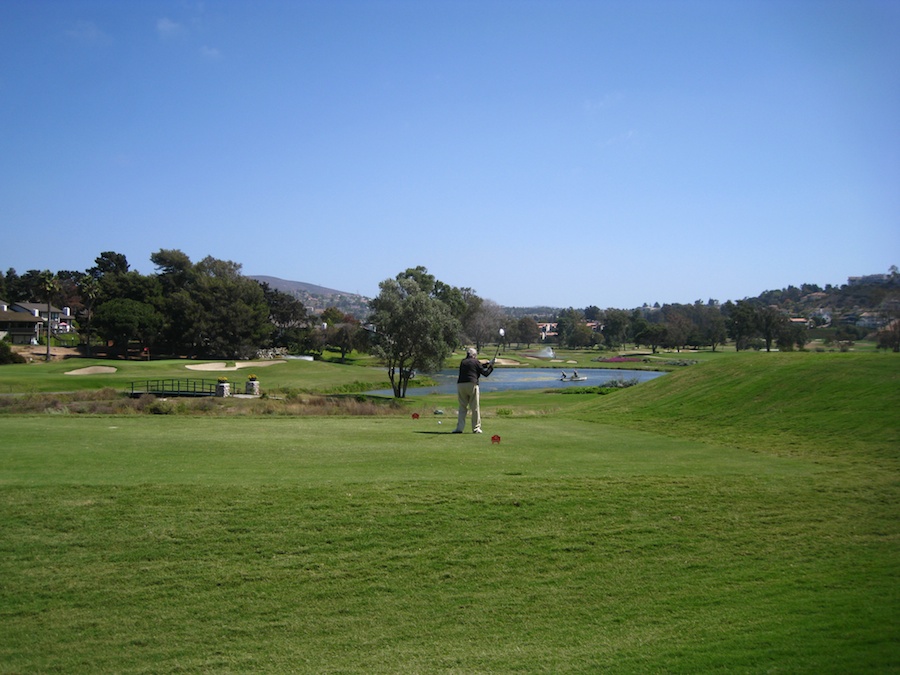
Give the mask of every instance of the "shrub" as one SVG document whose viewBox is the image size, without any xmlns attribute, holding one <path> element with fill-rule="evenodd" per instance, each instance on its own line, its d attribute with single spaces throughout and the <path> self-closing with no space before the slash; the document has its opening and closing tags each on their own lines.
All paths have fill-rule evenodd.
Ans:
<svg viewBox="0 0 900 675">
<path fill-rule="evenodd" d="M 166 399 L 157 399 L 147 406 L 146 410 L 152 414 L 174 414 L 176 411 L 176 405 L 172 402 Z"/>
<path fill-rule="evenodd" d="M 612 379 L 600 385 L 603 388 L 625 388 L 637 385 L 640 382 L 635 378 L 626 380 L 624 379 Z"/>
<path fill-rule="evenodd" d="M 9 344 L 4 341 L 0 341 L 0 365 L 25 363 L 26 361 L 24 357 L 16 352 L 13 351 Z"/>
</svg>

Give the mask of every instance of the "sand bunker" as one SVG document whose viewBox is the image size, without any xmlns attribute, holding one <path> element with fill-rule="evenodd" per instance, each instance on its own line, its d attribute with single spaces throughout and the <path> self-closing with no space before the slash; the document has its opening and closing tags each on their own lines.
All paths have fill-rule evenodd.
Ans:
<svg viewBox="0 0 900 675">
<path fill-rule="evenodd" d="M 109 374 L 117 372 L 117 368 L 109 366 L 91 366 L 66 372 L 65 375 L 82 375 L 105 374 Z"/>
<path fill-rule="evenodd" d="M 495 362 L 496 365 L 509 366 L 513 366 L 521 364 L 519 361 L 513 359 L 503 358 L 497 358 Z"/>
<path fill-rule="evenodd" d="M 271 360 L 269 361 L 237 361 L 234 366 L 229 366 L 224 362 L 217 362 L 186 365 L 186 369 L 202 371 L 235 371 L 244 368 L 260 368 L 287 362 L 284 360 Z"/>
</svg>

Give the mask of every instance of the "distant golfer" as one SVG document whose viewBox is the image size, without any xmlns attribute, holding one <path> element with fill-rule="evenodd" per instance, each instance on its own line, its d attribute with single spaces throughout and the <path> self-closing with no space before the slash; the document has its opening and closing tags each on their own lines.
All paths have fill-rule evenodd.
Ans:
<svg viewBox="0 0 900 675">
<path fill-rule="evenodd" d="M 469 346 L 466 351 L 466 357 L 461 361 L 457 386 L 458 390 L 458 421 L 457 426 L 453 433 L 463 433 L 465 426 L 467 412 L 471 407 L 472 417 L 472 428 L 474 433 L 478 434 L 482 433 L 480 413 L 479 386 L 479 380 L 481 376 L 489 377 L 494 368 L 494 359 L 483 364 L 477 359 L 477 350 Z"/>
</svg>

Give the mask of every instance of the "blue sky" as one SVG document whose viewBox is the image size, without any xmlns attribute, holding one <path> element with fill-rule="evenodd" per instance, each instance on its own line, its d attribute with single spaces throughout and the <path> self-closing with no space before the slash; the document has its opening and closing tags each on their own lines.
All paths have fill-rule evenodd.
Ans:
<svg viewBox="0 0 900 675">
<path fill-rule="evenodd" d="M 103 250 L 125 253 L 133 269 L 152 274 L 151 252 L 178 248 L 197 261 L 208 255 L 241 263 L 245 274 L 265 274 L 374 296 L 380 281 L 419 264 L 440 279 L 503 305 L 633 307 L 648 303 L 737 300 L 794 283 L 844 284 L 848 276 L 885 272 L 900 261 L 900 3 L 893 0 L 641 1 L 424 0 L 236 1 L 4 0 L 0 13 L 0 268 L 85 270 Z"/>
</svg>

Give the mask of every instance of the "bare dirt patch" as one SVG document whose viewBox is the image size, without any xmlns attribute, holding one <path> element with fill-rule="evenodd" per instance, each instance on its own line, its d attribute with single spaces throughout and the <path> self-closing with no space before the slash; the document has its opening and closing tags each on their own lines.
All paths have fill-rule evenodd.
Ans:
<svg viewBox="0 0 900 675">
<path fill-rule="evenodd" d="M 46 360 L 47 350 L 46 346 L 36 345 L 12 345 L 12 350 L 22 355 L 29 361 L 41 361 Z M 52 360 L 64 359 L 81 356 L 81 353 L 78 348 L 51 346 L 50 355 Z"/>
</svg>

